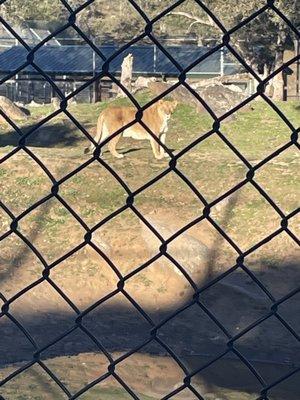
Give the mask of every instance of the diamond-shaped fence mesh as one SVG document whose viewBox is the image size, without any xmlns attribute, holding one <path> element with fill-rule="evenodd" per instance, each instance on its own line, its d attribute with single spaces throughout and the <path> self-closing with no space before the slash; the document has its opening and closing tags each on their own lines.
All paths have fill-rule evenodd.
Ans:
<svg viewBox="0 0 300 400">
<path fill-rule="evenodd" d="M 113 377 L 128 394 L 129 398 L 140 399 L 117 371 L 118 366 L 138 352 L 142 352 L 151 343 L 157 345 L 182 369 L 184 377 L 180 385 L 165 395 L 163 399 L 173 398 L 187 390 L 200 400 L 205 398 L 193 384 L 193 378 L 226 356 L 233 355 L 243 364 L 258 382 L 260 395 L 257 400 L 270 399 L 270 391 L 299 372 L 300 368 L 296 365 L 286 373 L 274 379 L 263 376 L 250 359 L 239 350 L 238 341 L 271 319 L 276 319 L 286 333 L 299 342 L 300 337 L 292 322 L 286 320 L 280 311 L 281 307 L 299 293 L 299 287 L 281 296 L 274 297 L 246 263 L 245 258 L 258 252 L 260 248 L 284 232 L 298 246 L 300 241 L 289 227 L 290 223 L 299 214 L 299 208 L 286 213 L 276 203 L 256 179 L 256 174 L 269 163 L 293 147 L 299 150 L 298 138 L 299 130 L 264 92 L 270 80 L 300 58 L 295 57 L 282 65 L 264 79 L 254 71 L 231 44 L 231 36 L 264 13 L 271 11 L 288 26 L 296 37 L 300 39 L 300 32 L 277 6 L 275 1 L 267 1 L 257 11 L 229 30 L 225 28 L 221 22 L 201 1 L 197 0 L 197 4 L 219 28 L 223 34 L 222 41 L 188 66 L 182 67 L 153 34 L 153 25 L 185 1 L 175 2 L 151 20 L 135 0 L 127 0 L 144 21 L 144 31 L 109 57 L 105 56 L 81 29 L 76 24 L 76 19 L 80 12 L 94 2 L 88 0 L 74 10 L 65 0 L 61 0 L 70 17 L 54 32 L 50 34 L 35 47 L 31 47 L 17 34 L 6 20 L 0 17 L 0 21 L 27 51 L 27 60 L 10 74 L 0 80 L 1 85 L 29 65 L 50 84 L 56 96 L 60 98 L 60 107 L 41 120 L 24 133 L 0 108 L 0 114 L 19 136 L 18 145 L 2 157 L 1 165 L 13 161 L 21 150 L 47 175 L 51 186 L 50 192 L 17 215 L 11 211 L 9 205 L 0 202 L 1 210 L 10 221 L 9 229 L 1 234 L 0 241 L 15 235 L 44 266 L 39 278 L 29 283 L 10 298 L 0 293 L 2 303 L 0 319 L 7 318 L 33 348 L 32 359 L 16 369 L 0 382 L 0 387 L 4 387 L 15 378 L 23 374 L 34 365 L 39 365 L 50 379 L 55 382 L 68 399 L 79 398 L 101 382 Z M 255 93 L 222 115 L 217 116 L 213 110 L 191 86 L 186 78 L 189 71 L 220 49 L 226 49 L 258 83 Z M 152 132 L 143 119 L 143 113 L 160 100 L 171 95 L 178 87 L 184 87 L 206 109 L 213 121 L 212 128 L 175 154 Z M 110 70 L 111 63 L 126 49 L 146 38 L 152 42 L 178 70 L 178 81 L 142 107 L 136 99 L 121 83 Z M 103 61 L 102 70 L 66 97 L 56 84 L 35 62 L 35 55 L 42 46 L 68 28 L 74 29 Z M 68 109 L 68 102 L 88 86 L 103 77 L 108 78 L 124 92 L 136 108 L 135 119 L 115 132 L 100 145 Z M 288 141 L 255 164 L 248 161 L 223 133 L 221 125 L 223 121 L 257 98 L 261 98 L 277 115 L 285 125 L 290 137 Z M 168 166 L 162 172 L 133 191 L 118 173 L 102 156 L 101 149 L 115 137 L 135 123 L 139 123 L 166 152 L 170 160 Z M 274 211 L 281 222 L 278 227 L 246 250 L 242 250 L 214 218 L 210 210 L 232 195 L 248 184 Z M 198 145 L 211 137 L 218 137 L 226 148 L 233 152 L 247 171 L 244 178 L 212 201 L 208 201 L 198 188 L 190 181 L 180 168 L 179 161 Z M 168 250 L 174 241 L 189 229 L 204 220 L 214 228 L 237 254 L 236 262 L 225 271 L 200 285 L 190 275 L 184 264 L 178 261 Z M 65 261 L 86 247 L 90 247 L 104 259 L 117 277 L 118 281 L 115 288 L 83 311 L 78 309 L 69 297 L 51 278 L 52 272 Z M 95 147 L 93 154 L 83 163 L 57 180 L 39 157 L 27 143 L 36 131 L 61 114 L 71 121 Z M 174 174 L 199 200 L 199 215 L 167 239 L 147 219 L 135 204 L 137 196 L 158 183 L 164 178 Z M 147 269 L 160 258 L 166 258 L 183 275 L 193 292 L 184 305 L 172 310 L 157 323 L 150 315 L 133 297 L 126 289 L 127 283 L 140 272 Z M 207 363 L 195 369 L 188 369 L 176 352 L 160 334 L 165 325 L 186 311 L 198 306 L 206 317 L 222 331 L 226 338 L 224 348 Z M 101 247 L 93 239 L 94 232 L 129 209 L 152 233 L 160 243 L 155 254 L 141 265 L 124 275 Z M 121 206 L 91 227 L 83 219 L 60 193 L 63 185 L 89 167 L 92 163 L 99 166 L 115 179 L 125 193 L 127 198 Z M 203 300 L 203 294 L 239 270 L 245 274 L 269 300 L 269 310 L 234 334 L 228 330 L 223 321 Z M 116 358 L 85 324 L 86 317 L 96 309 L 118 295 L 123 296 L 148 325 L 147 336 L 142 343 Z M 107 371 L 74 393 L 42 359 L 43 353 L 75 332 L 79 331 L 90 340 L 107 359 Z M 79 244 L 51 262 L 47 261 L 35 245 L 18 227 L 26 217 L 51 200 L 55 201 L 76 220 L 84 232 Z M 68 329 L 40 346 L 36 343 L 35 339 L 13 312 L 14 303 L 44 282 L 48 283 L 59 296 L 69 305 L 76 315 Z M 190 331 L 191 336 L 198 333 Z M 15 197 L 18 190 L 15 186 Z"/>
</svg>

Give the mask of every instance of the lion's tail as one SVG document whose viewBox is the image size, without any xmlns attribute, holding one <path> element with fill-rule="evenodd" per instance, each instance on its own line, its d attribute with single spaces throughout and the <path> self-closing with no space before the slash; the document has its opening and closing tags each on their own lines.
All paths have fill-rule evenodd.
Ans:
<svg viewBox="0 0 300 400">
<path fill-rule="evenodd" d="M 101 114 L 98 119 L 97 123 L 97 127 L 96 134 L 94 138 L 94 139 L 98 144 L 101 142 L 103 129 L 103 123 L 104 117 L 103 119 L 103 114 Z M 95 146 L 92 142 L 89 147 L 85 148 L 84 152 L 85 154 L 88 153 L 92 152 L 95 148 Z"/>
</svg>

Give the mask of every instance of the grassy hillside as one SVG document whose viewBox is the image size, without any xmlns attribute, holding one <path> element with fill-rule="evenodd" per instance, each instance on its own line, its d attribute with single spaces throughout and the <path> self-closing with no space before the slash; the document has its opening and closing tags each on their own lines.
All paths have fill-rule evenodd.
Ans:
<svg viewBox="0 0 300 400">
<path fill-rule="evenodd" d="M 209 202 L 220 196 L 244 178 L 248 169 L 215 133 L 179 158 L 177 166 Z M 291 139 L 289 129 L 270 107 L 262 102 L 255 102 L 253 111 L 239 112 L 234 121 L 222 124 L 221 131 L 225 136 L 253 166 Z M 124 204 L 126 196 L 125 191 L 107 171 L 96 162 L 66 181 L 61 187 L 60 193 L 69 204 L 74 207 L 86 221 L 91 226 L 109 213 Z M 57 180 L 87 160 L 89 156 L 83 154 L 83 149 L 88 145 L 88 141 L 80 131 L 64 116 L 58 116 L 30 136 L 27 143 L 35 154 L 41 159 Z M 22 212 L 49 191 L 51 184 L 47 176 L 22 150 L 14 157 L 7 160 L 1 165 L 0 173 L 3 180 L 3 200 L 15 214 Z M 229 232 L 245 249 L 250 242 L 258 239 L 278 223 L 277 216 L 274 211 L 251 185 L 247 184 L 238 193 L 239 198 L 236 210 L 228 227 Z M 255 179 L 266 191 L 283 211 L 287 214 L 297 207 L 297 196 L 299 192 L 299 182 L 296 176 L 299 166 L 299 154 L 296 147 L 291 147 L 256 172 Z M 113 159 L 109 152 L 105 151 L 104 159 L 124 180 L 133 191 L 168 167 L 168 160 L 158 161 L 153 158 L 149 142 L 145 142 L 121 139 L 119 147 L 126 157 L 120 160 Z M 147 212 L 156 207 L 162 209 L 166 208 L 179 209 L 189 218 L 200 214 L 202 205 L 196 197 L 182 180 L 175 173 L 171 173 L 136 197 L 136 204 L 142 211 Z M 208 115 L 198 114 L 194 109 L 181 104 L 175 112 L 171 120 L 167 141 L 169 147 L 175 154 L 211 128 L 212 122 Z M 69 109 L 72 114 L 92 135 L 100 111 L 107 106 L 107 103 L 72 105 Z M 68 212 L 61 206 L 49 214 L 45 214 L 39 222 L 47 237 L 65 228 L 68 218 Z M 0 135 L 1 155 L 7 154 L 17 142 L 17 135 L 3 128 Z M 293 124 L 297 126 L 300 113 L 296 102 L 278 104 Z M 31 127 L 40 118 L 49 114 L 52 110 L 51 106 L 30 109 L 33 115 L 25 124 Z M 37 222 L 33 212 L 28 218 L 30 222 Z M 139 100 L 143 103 L 148 98 L 143 95 Z M 127 101 L 118 99 L 119 104 Z"/>
</svg>

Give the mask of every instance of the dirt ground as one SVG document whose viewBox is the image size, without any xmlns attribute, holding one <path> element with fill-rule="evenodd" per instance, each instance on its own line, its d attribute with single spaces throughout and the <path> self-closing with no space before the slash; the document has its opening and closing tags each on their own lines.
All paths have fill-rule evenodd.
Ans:
<svg viewBox="0 0 300 400">
<path fill-rule="evenodd" d="M 84 315 L 82 323 L 109 352 L 126 352 L 147 342 L 153 325 L 165 320 L 158 331 L 158 337 L 181 357 L 216 357 L 224 351 L 228 338 L 205 310 L 210 310 L 231 336 L 237 335 L 256 321 L 269 315 L 273 301 L 249 275 L 254 274 L 277 301 L 294 290 L 294 295 L 279 305 L 277 314 L 271 316 L 236 340 L 235 347 L 254 362 L 272 362 L 280 364 L 282 369 L 261 367 L 271 382 L 299 365 L 299 357 L 300 295 L 296 291 L 300 276 L 298 246 L 285 231 L 247 255 L 244 269 L 239 267 L 221 281 L 201 293 L 198 303 L 191 304 L 195 288 L 171 261 L 172 257 L 188 272 L 198 289 L 236 264 L 237 252 L 208 220 L 197 223 L 168 245 L 168 256 L 161 256 L 148 266 L 146 262 L 158 254 L 160 242 L 138 217 L 139 212 L 167 239 L 202 214 L 203 205 L 178 175 L 172 172 L 136 196 L 133 209 L 126 209 L 93 232 L 92 244 L 83 245 L 85 230 L 56 197 L 43 203 L 21 219 L 18 229 L 38 250 L 51 268 L 49 277 L 41 280 L 44 264 L 15 233 L 3 238 L 0 253 L 0 283 L 1 301 L 12 298 L 23 288 L 30 288 L 10 303 L 9 313 L 26 328 L 38 348 L 46 346 L 72 327 L 78 314 L 107 296 L 104 301 Z M 246 251 L 280 227 L 280 217 L 251 185 L 247 184 L 226 202 L 212 208 L 212 217 L 242 251 Z M 95 162 L 60 185 L 59 196 L 92 228 L 126 203 L 126 192 L 104 167 Z M 238 183 L 245 176 L 245 166 L 216 138 L 212 138 L 180 160 L 178 167 L 210 202 Z M 1 200 L 15 215 L 19 215 L 50 192 L 52 182 L 23 150 L 1 163 L 0 172 L 2 191 Z M 256 110 L 241 114 L 236 121 L 224 125 L 224 133 L 245 153 L 254 165 L 289 139 L 285 129 L 261 104 Z M 87 160 L 81 152 L 86 142 L 68 127 L 67 121 L 58 119 L 45 140 L 40 132 L 29 147 L 58 180 Z M 256 179 L 287 215 L 298 207 L 300 182 L 296 175 L 299 170 L 299 156 L 293 147 L 259 170 Z M 92 365 L 86 380 L 96 376 L 95 365 L 103 363 L 96 345 L 80 328 L 41 352 L 42 358 L 53 365 L 70 372 L 69 383 L 79 390 L 79 373 L 73 378 L 71 363 L 86 363 Z M 168 161 L 153 160 L 148 142 L 123 142 L 120 146 L 123 152 L 131 149 L 123 160 L 115 160 L 105 152 L 104 159 L 122 178 L 133 191 L 168 168 Z M 7 315 L 0 317 L 0 365 L 7 366 L 1 372 L 3 378 L 17 367 L 16 363 L 31 360 L 35 348 Z M 206 129 L 209 122 L 206 116 L 199 117 L 183 105 L 175 113 L 171 128 L 169 145 L 178 151 Z M 165 357 L 161 367 L 156 367 L 159 362 L 155 357 L 147 379 L 156 387 L 138 386 L 143 378 L 137 380 L 135 390 L 145 396 L 163 397 L 162 389 L 168 383 L 159 381 L 163 368 L 167 370 L 171 386 L 182 379 L 171 361 Z M 205 389 L 206 399 L 251 400 L 256 392 L 251 384 L 243 394 L 231 385 L 225 390 L 216 375 L 200 377 L 212 387 Z M 168 356 L 166 349 L 153 340 L 141 352 L 162 357 Z M 22 378 L 15 398 L 10 384 L 4 385 L 6 399 L 39 399 L 22 393 Z M 0 237 L 8 230 L 12 219 L 0 208 Z M 77 116 L 86 127 L 93 127 L 94 115 L 87 115 L 87 110 L 79 109 Z M 146 355 L 135 355 L 131 366 L 141 373 L 145 370 L 138 363 L 149 363 Z M 14 148 L 4 131 L 0 156 L 6 156 Z M 296 237 L 300 233 L 299 213 L 289 220 L 289 228 Z M 51 132 L 55 135 L 58 128 L 67 129 L 64 143 L 52 143 Z M 125 279 L 124 289 L 115 293 L 121 274 Z M 168 321 L 168 317 L 187 303 L 191 305 Z M 282 317 L 295 331 L 294 337 L 280 321 Z M 77 246 L 79 250 L 63 261 L 57 262 Z M 117 395 L 108 391 L 98 398 L 109 399 Z M 296 120 L 296 112 L 290 104 L 290 118 Z M 240 137 L 230 134 L 240 127 Z M 29 388 L 35 373 L 30 370 Z M 273 400 L 283 400 L 281 391 Z M 140 306 L 147 314 L 147 318 L 138 311 Z M 268 116 L 268 123 L 262 127 L 262 120 Z M 126 378 L 131 380 L 129 371 L 125 367 Z M 292 386 L 291 398 L 297 394 Z M 86 399 L 97 398 L 87 393 Z M 226 368 L 225 360 L 219 370 Z M 248 140 L 250 125 L 252 138 Z M 234 363 L 233 371 L 240 368 Z"/>
<path fill-rule="evenodd" d="M 123 383 L 141 400 L 153 400 L 161 398 L 181 387 L 185 376 L 181 368 L 169 357 L 140 354 L 135 354 L 117 364 L 114 372 L 116 376 L 109 376 L 101 382 L 97 382 L 98 377 L 107 373 L 108 361 L 106 357 L 100 354 L 84 353 L 77 356 L 53 358 L 45 361 L 45 365 L 67 386 L 71 393 L 79 392 L 87 385 L 91 385 L 90 389 L 82 392 L 80 399 L 123 400 L 132 398 L 124 388 Z M 259 387 L 247 369 L 235 359 L 220 360 L 214 367 L 209 368 L 203 373 L 195 374 L 191 380 L 192 388 L 207 400 L 251 400 L 259 397 Z M 63 399 L 68 398 L 39 365 L 35 365 L 11 381 L 4 389 L 3 394 L 7 400 L 19 400 L 23 399 L 34 400 L 41 400 Z M 270 399 L 275 400 L 289 399 L 294 400 L 299 399 L 298 379 L 294 377 L 270 391 Z M 196 370 L 209 361 L 209 357 L 187 356 L 182 359 L 184 365 L 190 370 Z M 186 388 L 171 397 L 178 400 L 194 400 L 198 398 L 190 389 Z M 256 363 L 255 367 L 267 377 L 279 367 L 275 364 Z M 14 369 L 10 367 L 1 370 L 1 375 L 7 376 Z M 114 360 L 120 359 L 125 353 L 112 353 Z M 289 371 L 288 366 L 281 366 L 280 370 L 283 375 Z"/>
</svg>

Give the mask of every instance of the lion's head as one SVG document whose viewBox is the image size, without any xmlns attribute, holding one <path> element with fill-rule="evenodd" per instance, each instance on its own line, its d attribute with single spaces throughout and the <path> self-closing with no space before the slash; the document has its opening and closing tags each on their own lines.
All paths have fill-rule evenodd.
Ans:
<svg viewBox="0 0 300 400">
<path fill-rule="evenodd" d="M 169 116 L 174 112 L 178 104 L 179 103 L 175 100 L 173 101 L 165 100 L 162 99 L 158 101 L 159 108 L 162 110 Z"/>
</svg>

